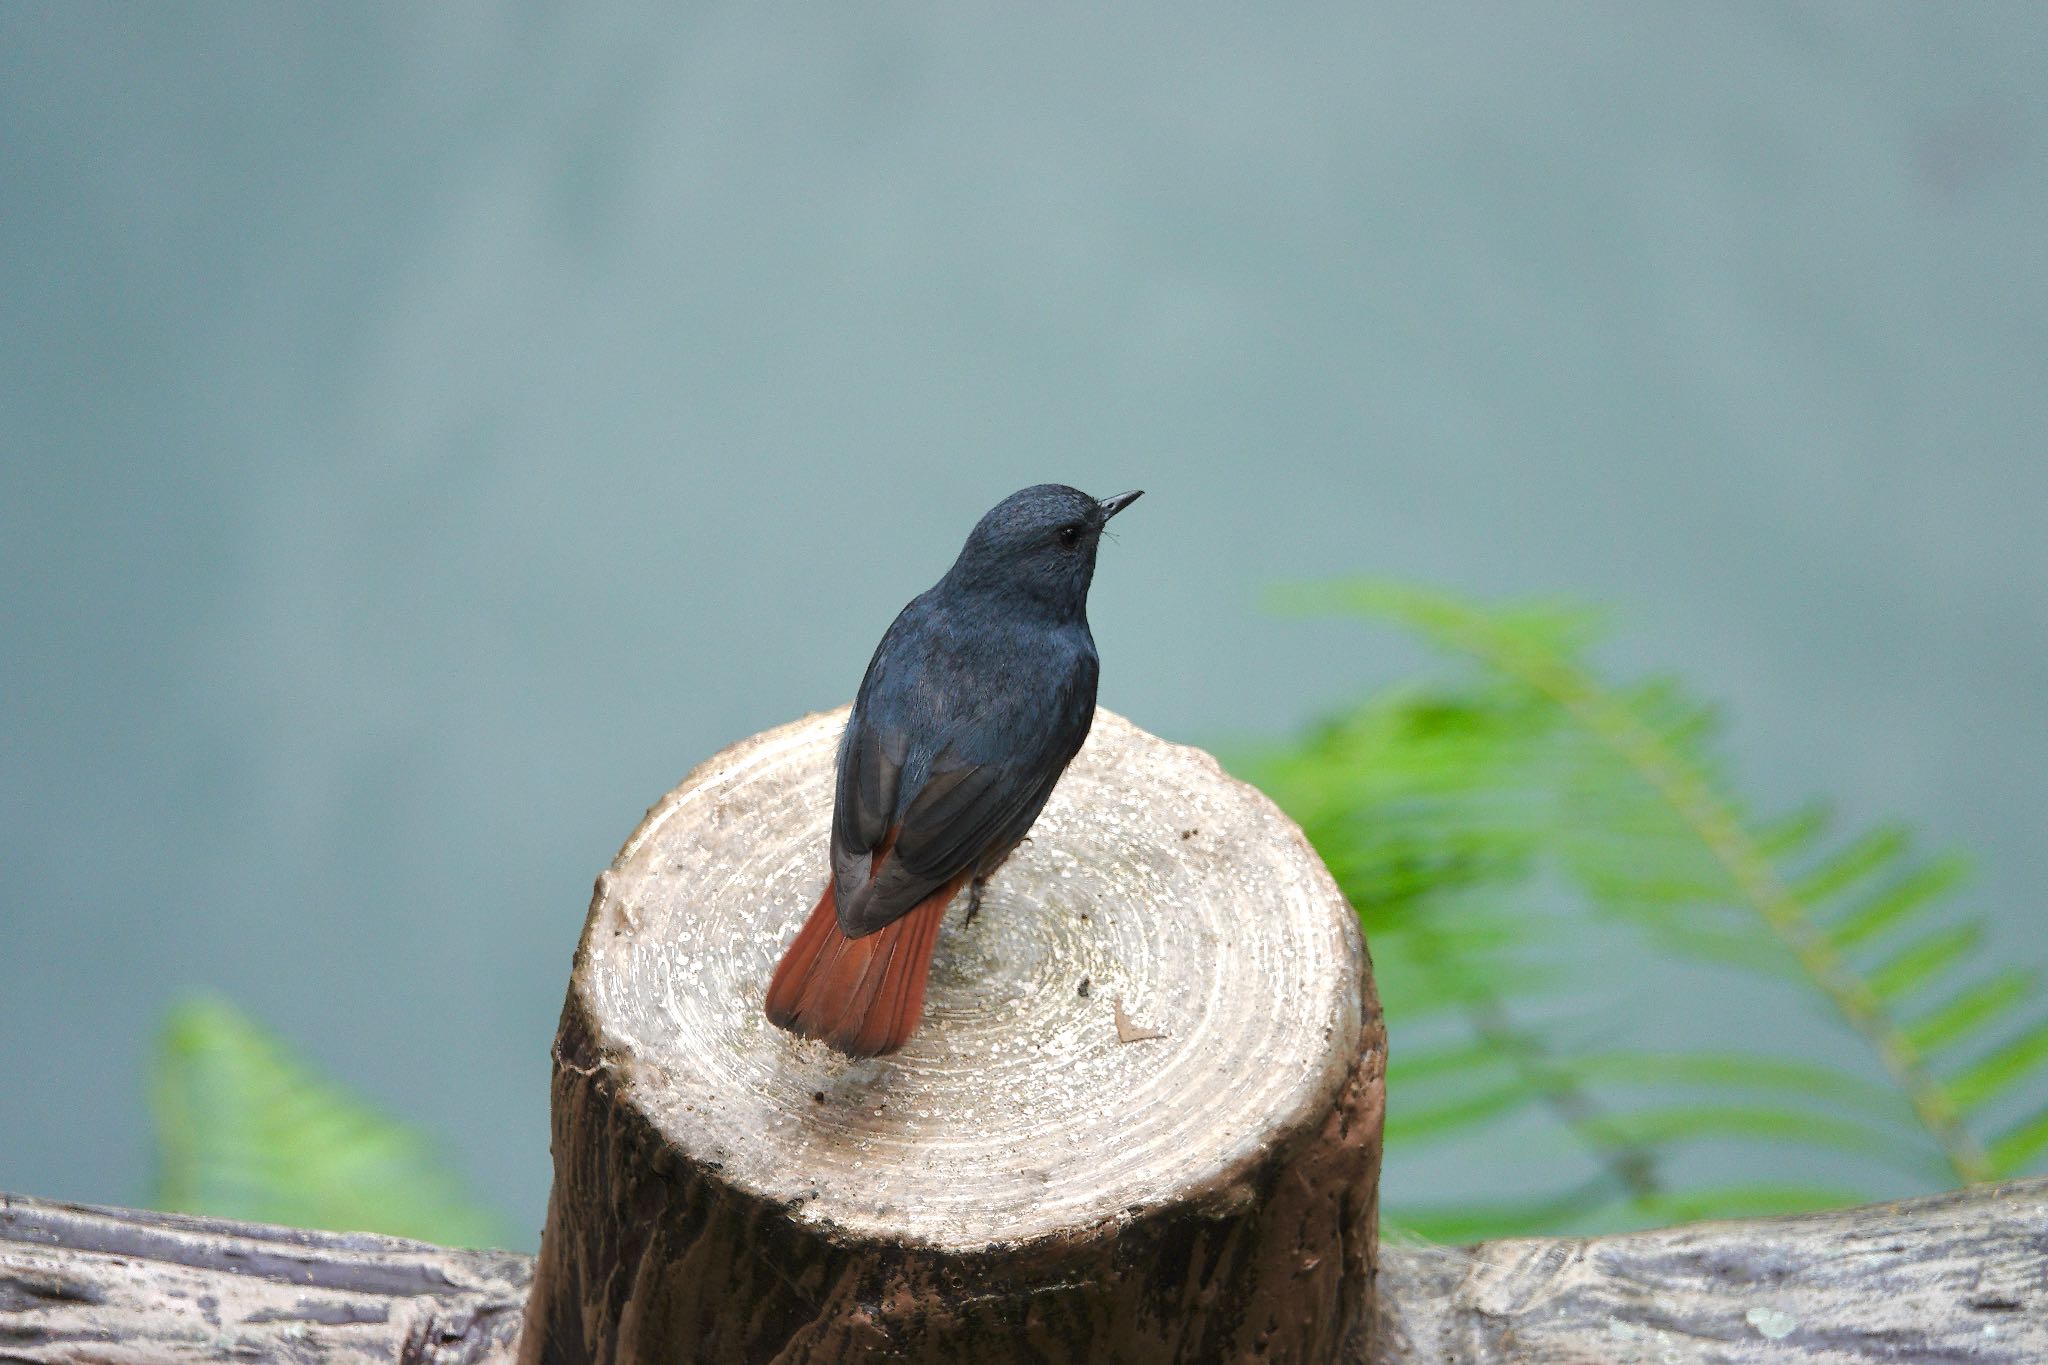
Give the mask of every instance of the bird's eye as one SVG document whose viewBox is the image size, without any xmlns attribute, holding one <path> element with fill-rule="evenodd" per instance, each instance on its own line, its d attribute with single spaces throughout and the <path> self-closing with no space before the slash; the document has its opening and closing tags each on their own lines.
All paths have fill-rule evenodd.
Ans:
<svg viewBox="0 0 2048 1365">
<path fill-rule="evenodd" d="M 1081 537 L 1081 528 L 1073 523 L 1060 528 L 1058 535 L 1059 542 L 1063 547 L 1072 548 L 1077 545 Z"/>
</svg>

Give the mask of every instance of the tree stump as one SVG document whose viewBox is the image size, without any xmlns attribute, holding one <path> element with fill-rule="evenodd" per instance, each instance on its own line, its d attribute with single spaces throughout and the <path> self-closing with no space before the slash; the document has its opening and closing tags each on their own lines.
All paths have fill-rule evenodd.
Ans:
<svg viewBox="0 0 2048 1365">
<path fill-rule="evenodd" d="M 555 1177 L 522 1346 L 523 1361 L 1291 1361 L 1363 1359 L 1375 1267 L 1385 1036 L 1356 919 L 1298 829 L 1258 792 L 1230 778 L 1203 752 L 1165 742 L 1106 712 L 1018 853 L 992 881 L 979 919 L 963 926 L 964 896 L 940 933 L 922 1028 L 899 1054 L 857 1062 L 771 1027 L 761 1013 L 767 976 L 823 887 L 840 709 L 762 734 L 713 757 L 656 806 L 597 883 L 555 1045 L 552 1134 Z"/>
</svg>

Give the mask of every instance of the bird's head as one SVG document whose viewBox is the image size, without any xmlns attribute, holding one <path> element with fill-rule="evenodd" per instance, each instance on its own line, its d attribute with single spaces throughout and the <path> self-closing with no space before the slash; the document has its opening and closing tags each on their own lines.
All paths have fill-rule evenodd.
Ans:
<svg viewBox="0 0 2048 1365">
<path fill-rule="evenodd" d="M 1026 599 L 1062 613 L 1083 613 L 1100 539 L 1107 522 L 1142 495 L 1135 490 L 1099 500 L 1064 484 L 1039 484 L 1015 492 L 985 514 L 969 536 L 948 578 L 964 588 Z"/>
</svg>

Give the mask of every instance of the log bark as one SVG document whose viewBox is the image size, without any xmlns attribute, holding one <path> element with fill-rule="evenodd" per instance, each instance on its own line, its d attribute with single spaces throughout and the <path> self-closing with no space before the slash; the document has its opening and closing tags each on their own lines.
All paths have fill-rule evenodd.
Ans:
<svg viewBox="0 0 2048 1365">
<path fill-rule="evenodd" d="M 1383 1246 L 1371 1354 L 1345 1356 L 1356 1365 L 1628 1365 L 1900 1365 L 1901 1361 L 2036 1365 L 2048 1360 L 2048 1179 L 2029 1179 L 1923 1199 L 1801 1216 L 1715 1223 L 1589 1239 L 1515 1239 L 1466 1248 Z M 507 1365 L 533 1262 L 510 1253 L 449 1250 L 361 1234 L 314 1232 L 0 1196 L 0 1362 L 191 1362 L 217 1360 L 444 1362 Z"/>
<path fill-rule="evenodd" d="M 597 884 L 557 1038 L 553 1101 L 555 1179 L 524 1339 L 528 1365 L 655 1361 L 1217 1361 L 1330 1362 L 1362 1352 L 1370 1311 L 1385 1053 L 1383 1027 L 1353 914 L 1292 822 L 1198 751 L 1163 742 L 1105 711 L 1025 844 L 998 875 L 972 927 L 956 906 L 938 944 L 924 1026 L 900 1054 L 858 1063 L 768 1026 L 760 1011 L 768 972 L 823 886 L 834 755 L 843 709 L 761 735 L 713 758 L 656 807 Z"/>
<path fill-rule="evenodd" d="M 1384 1249 L 1373 1365 L 1510 1365 L 1631 1365 L 1635 1362 L 1712 1362 L 1717 1365 L 1871 1365 L 1881 1362 L 1967 1362 L 2036 1365 L 2048 1362 L 2048 1179 L 2033 1178 L 1908 1201 L 1776 1218 L 1705 1223 L 1590 1239 L 1510 1239 L 1461 1250 L 1389 1246 Z"/>
<path fill-rule="evenodd" d="M 405 1362 L 409 1365 L 508 1365 L 531 1275 L 529 1259 L 503 1252 L 465 1252 L 368 1234 L 320 1232 L 183 1216 L 47 1202 L 0 1194 L 0 1363 L 96 1362 L 100 1365 L 167 1365 L 207 1361 Z"/>
</svg>

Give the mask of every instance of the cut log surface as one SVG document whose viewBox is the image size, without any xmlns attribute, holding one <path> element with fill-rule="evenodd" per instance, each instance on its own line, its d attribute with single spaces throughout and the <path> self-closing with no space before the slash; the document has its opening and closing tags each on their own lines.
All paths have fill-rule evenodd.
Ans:
<svg viewBox="0 0 2048 1365">
<path fill-rule="evenodd" d="M 98 1362 L 102 1365 L 160 1365 L 211 1361 L 407 1362 L 411 1365 L 473 1365 L 509 1361 L 532 1268 L 527 1258 L 502 1252 L 463 1252 L 372 1234 L 319 1232 L 161 1213 L 67 1205 L 0 1194 L 0 1363 Z"/>
<path fill-rule="evenodd" d="M 859 1062 L 771 1027 L 761 1013 L 767 976 L 823 888 L 840 709 L 761 735 L 714 757 L 652 811 L 596 887 L 555 1048 L 554 1185 L 524 1346 L 528 1361 L 1181 1360 L 1330 1361 L 1360 1347 L 1369 1313 L 1385 1038 L 1354 916 L 1295 825 L 1199 751 L 1161 741 L 1106 711 L 1021 848 L 997 875 L 972 926 L 957 903 L 940 934 L 923 1026 L 899 1054 Z"/>
</svg>

